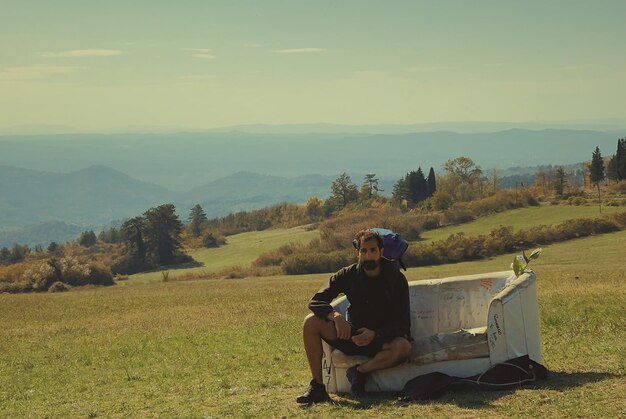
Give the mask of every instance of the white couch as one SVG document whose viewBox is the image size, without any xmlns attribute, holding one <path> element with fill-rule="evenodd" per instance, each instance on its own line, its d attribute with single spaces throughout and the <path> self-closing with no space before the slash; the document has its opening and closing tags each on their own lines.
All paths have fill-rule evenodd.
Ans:
<svg viewBox="0 0 626 419">
<path fill-rule="evenodd" d="M 518 356 L 527 355 L 536 362 L 542 363 L 539 319 L 535 273 L 526 273 L 516 278 L 512 271 L 409 282 L 411 313 L 411 334 L 414 339 L 411 359 L 402 365 L 372 373 L 366 385 L 366 391 L 400 391 L 407 381 L 417 376 L 436 371 L 456 376 L 465 377 L 482 373 L 493 365 Z M 366 357 L 348 356 L 324 343 L 323 376 L 328 391 L 332 393 L 349 392 L 349 384 L 345 375 L 347 368 L 365 361 Z M 333 302 L 334 309 L 345 314 L 349 303 L 345 296 Z"/>
</svg>

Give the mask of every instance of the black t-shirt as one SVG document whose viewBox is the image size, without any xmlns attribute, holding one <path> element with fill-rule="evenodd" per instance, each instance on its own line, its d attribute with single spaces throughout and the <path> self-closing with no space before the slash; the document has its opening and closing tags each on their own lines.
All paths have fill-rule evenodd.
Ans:
<svg viewBox="0 0 626 419">
<path fill-rule="evenodd" d="M 376 336 L 386 341 L 402 336 L 410 338 L 410 313 L 408 285 L 405 277 L 393 264 L 385 260 L 381 260 L 381 272 L 379 276 L 371 278 L 367 276 L 359 264 L 353 264 L 340 270 L 330 278 L 329 285 L 316 293 L 309 302 L 309 307 L 315 315 L 321 318 L 325 318 L 334 310 L 330 304 L 338 295 L 345 294 L 350 303 L 348 310 L 348 319 L 357 328 L 364 327 L 376 331 Z"/>
</svg>

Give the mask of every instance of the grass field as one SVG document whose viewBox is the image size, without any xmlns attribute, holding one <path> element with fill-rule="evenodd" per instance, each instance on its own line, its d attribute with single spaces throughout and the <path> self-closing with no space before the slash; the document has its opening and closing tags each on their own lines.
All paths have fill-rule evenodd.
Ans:
<svg viewBox="0 0 626 419">
<path fill-rule="evenodd" d="M 335 396 L 336 403 L 304 409 L 296 406 L 293 399 L 302 392 L 309 379 L 299 331 L 309 297 L 327 280 L 327 275 L 162 282 L 127 281 L 125 286 L 79 289 L 67 293 L 0 295 L 0 417 L 401 417 L 623 417 L 626 413 L 626 288 L 623 265 L 626 231 L 546 246 L 542 258 L 532 263 L 537 274 L 545 364 L 551 370 L 550 379 L 531 388 L 494 392 L 454 392 L 434 401 L 400 406 L 387 394 L 360 400 Z M 407 279 L 414 280 L 507 269 L 514 255 L 506 255 L 489 260 L 408 270 Z"/>
<path fill-rule="evenodd" d="M 462 232 L 469 236 L 475 236 L 488 233 L 492 230 L 501 226 L 511 226 L 516 230 L 525 229 L 539 225 L 551 225 L 558 224 L 568 219 L 585 218 L 596 218 L 601 216 L 597 206 L 558 206 L 543 205 L 535 207 L 528 207 L 510 210 L 482 217 L 472 222 L 423 232 L 422 239 L 428 241 L 445 239 L 453 234 Z M 602 215 L 614 214 L 625 211 L 625 207 L 603 207 Z"/>
<path fill-rule="evenodd" d="M 320 235 L 317 230 L 307 231 L 303 226 L 287 229 L 274 229 L 258 232 L 248 232 L 226 237 L 227 244 L 218 248 L 203 248 L 194 250 L 189 253 L 200 266 L 190 266 L 186 264 L 175 266 L 168 268 L 170 272 L 169 279 L 174 279 L 180 276 L 190 274 L 199 274 L 219 271 L 225 268 L 233 266 L 248 266 L 261 253 L 276 249 L 283 245 L 291 242 L 296 243 L 307 243 Z M 151 282 L 163 280 L 160 271 L 130 275 L 131 282 Z"/>
<path fill-rule="evenodd" d="M 233 266 L 247 267 L 260 253 L 275 249 L 289 242 L 306 243 L 319 236 L 317 230 L 307 231 L 302 227 L 286 229 L 275 229 L 258 232 L 243 233 L 227 237 L 227 244 L 218 248 L 208 249 L 203 248 L 194 250 L 189 253 L 197 263 L 176 265 L 167 268 L 170 280 L 190 275 L 200 275 L 204 273 L 217 272 Z M 515 229 L 523 229 L 542 224 L 557 224 L 567 219 L 580 218 L 594 218 L 600 216 L 597 206 L 549 206 L 542 206 L 517 209 L 482 217 L 472 222 L 444 228 L 426 231 L 422 235 L 423 241 L 446 239 L 450 234 L 462 232 L 470 236 L 485 234 L 500 226 L 511 226 Z M 129 282 L 120 282 L 120 284 L 162 281 L 163 277 L 160 269 L 152 272 L 131 275 Z M 624 207 L 607 207 L 602 209 L 605 215 L 624 211 Z"/>
</svg>

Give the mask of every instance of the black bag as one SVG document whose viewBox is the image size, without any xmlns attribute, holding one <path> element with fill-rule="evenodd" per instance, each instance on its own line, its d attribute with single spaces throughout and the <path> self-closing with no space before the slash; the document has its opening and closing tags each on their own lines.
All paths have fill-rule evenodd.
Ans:
<svg viewBox="0 0 626 419">
<path fill-rule="evenodd" d="M 483 390 L 492 389 L 507 389 L 516 388 L 524 384 L 530 383 L 547 378 L 547 369 L 542 365 L 530 359 L 527 354 L 495 365 L 481 374 L 464 378 L 451 376 L 438 372 L 430 373 L 415 377 L 407 382 L 404 387 L 397 395 L 400 401 L 429 400 L 437 397 L 444 393 L 446 389 L 464 387 L 475 388 Z"/>
</svg>

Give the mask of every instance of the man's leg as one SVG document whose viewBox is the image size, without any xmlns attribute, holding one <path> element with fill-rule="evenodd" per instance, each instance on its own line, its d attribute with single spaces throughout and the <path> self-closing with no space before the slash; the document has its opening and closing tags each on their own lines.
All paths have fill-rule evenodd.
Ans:
<svg viewBox="0 0 626 419">
<path fill-rule="evenodd" d="M 322 339 L 329 340 L 336 340 L 336 334 L 335 327 L 333 322 L 321 319 L 313 314 L 309 314 L 304 320 L 303 329 L 303 341 L 311 373 L 316 382 L 323 384 L 322 371 L 322 358 L 323 354 Z"/>
<path fill-rule="evenodd" d="M 382 350 L 375 355 L 372 359 L 358 366 L 357 370 L 362 373 L 366 374 L 378 370 L 389 368 L 399 364 L 408 358 L 411 354 L 412 347 L 410 342 L 406 338 L 398 337 L 387 343 L 383 344 Z"/>
</svg>

